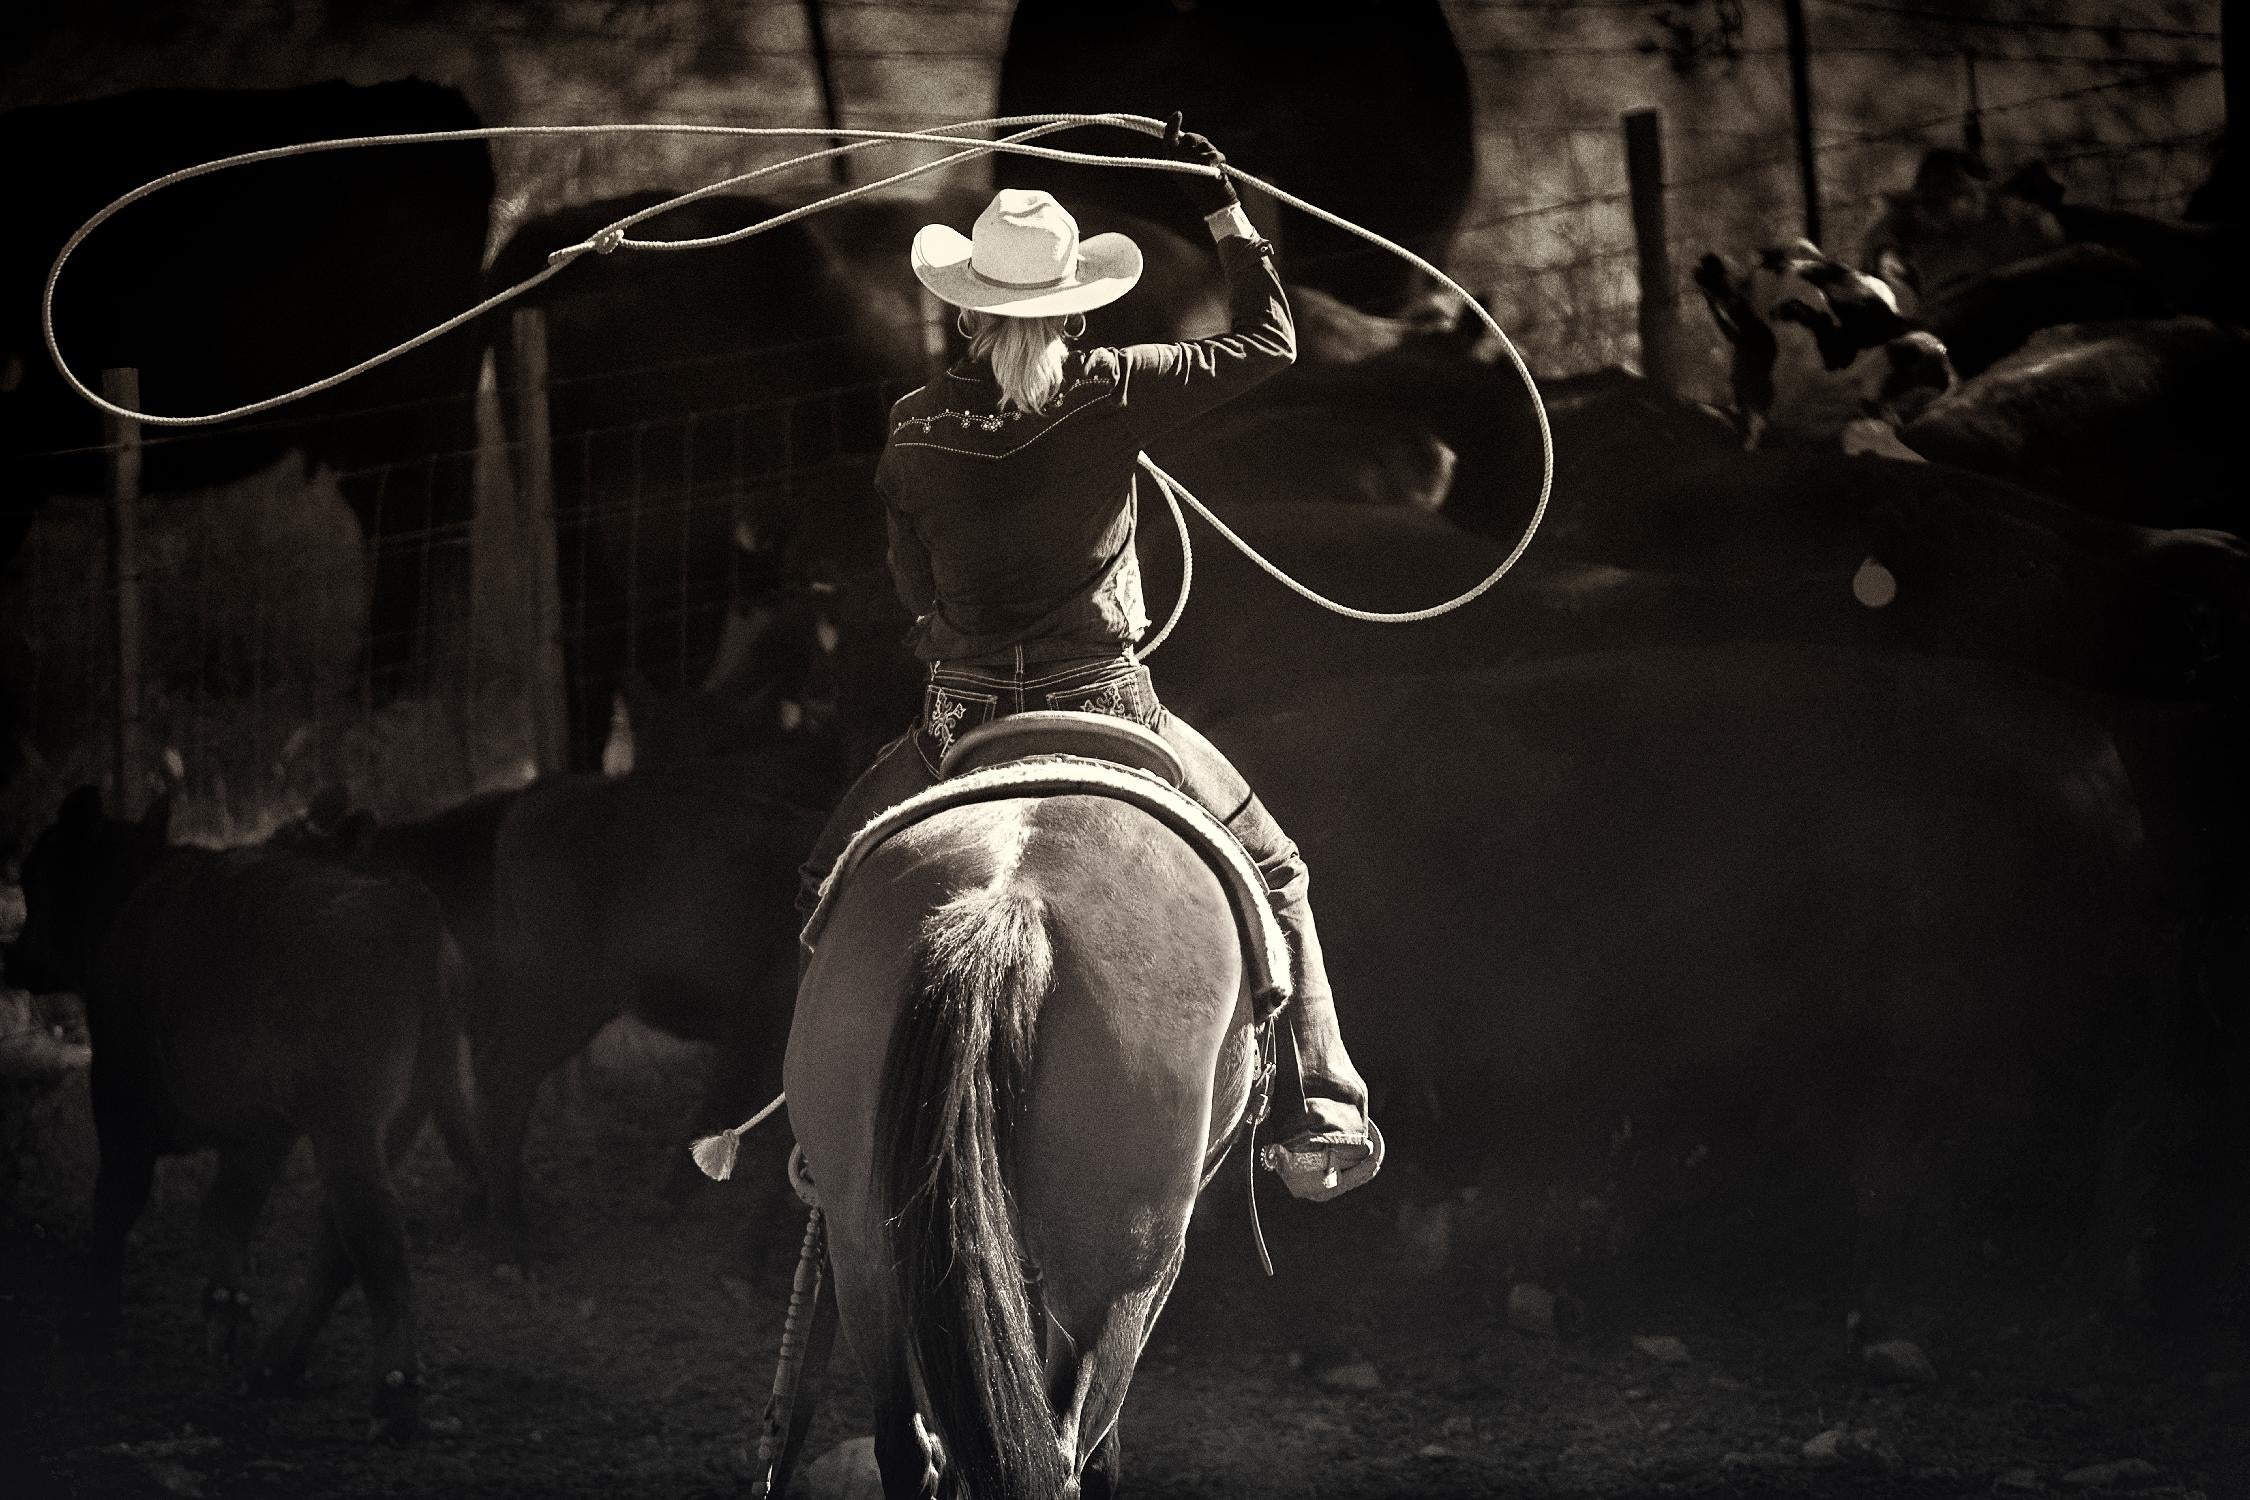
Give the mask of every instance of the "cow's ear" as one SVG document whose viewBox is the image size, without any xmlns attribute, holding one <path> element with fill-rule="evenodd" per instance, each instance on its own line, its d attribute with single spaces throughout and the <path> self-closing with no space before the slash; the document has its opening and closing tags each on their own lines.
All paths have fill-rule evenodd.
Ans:
<svg viewBox="0 0 2250 1500">
<path fill-rule="evenodd" d="M 91 828 L 100 821 L 102 814 L 101 795 L 97 787 L 89 784 L 79 786 L 66 796 L 58 811 L 57 826 L 73 831 Z"/>
</svg>

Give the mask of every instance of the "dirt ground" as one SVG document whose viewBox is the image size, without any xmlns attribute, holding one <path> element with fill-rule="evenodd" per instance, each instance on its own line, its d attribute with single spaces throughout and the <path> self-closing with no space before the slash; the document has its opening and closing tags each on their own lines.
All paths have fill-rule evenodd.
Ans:
<svg viewBox="0 0 2250 1500">
<path fill-rule="evenodd" d="M 1178 1292 L 1143 1363 L 1123 1422 L 1127 1485 L 1139 1496 L 2012 1496 L 2112 1494 L 2250 1496 L 2250 1371 L 2208 1344 L 2194 1358 L 2081 1313 L 2046 1266 L 1985 1246 L 1948 1280 L 1926 1344 L 1935 1382 L 1879 1385 L 1849 1353 L 1835 1307 L 1791 1285 L 1718 1271 L 1605 1278 L 1563 1339 L 1510 1327 L 1507 1267 L 1464 1249 L 1428 1275 L 1400 1229 L 1405 1176 L 1319 1210 L 1262 1194 L 1278 1277 L 1259 1275 L 1231 1170 L 1207 1202 Z M 0 1229 L 0 1496 L 52 1496 L 720 1496 L 744 1487 L 749 1428 L 767 1386 L 801 1220 L 779 1190 L 778 1159 L 745 1158 L 752 1181 L 694 1188 L 676 1209 L 661 1196 L 699 1080 L 696 1055 L 624 1026 L 599 1041 L 574 1103 L 551 1085 L 533 1129 L 532 1176 L 548 1245 L 530 1277 L 501 1277 L 459 1221 L 457 1179 L 432 1140 L 423 1142 L 401 1184 L 415 1225 L 428 1433 L 403 1453 L 365 1442 L 365 1310 L 349 1297 L 317 1354 L 307 1392 L 254 1400 L 202 1354 L 194 1213 L 209 1161 L 168 1162 L 132 1253 L 121 1342 L 107 1358 L 84 1358 L 59 1341 L 60 1303 L 93 1164 L 82 1075 L 35 1106 Z M 264 1221 L 253 1289 L 270 1318 L 292 1294 L 313 1212 L 310 1165 L 302 1153 Z M 816 1455 L 865 1430 L 866 1408 L 840 1355 L 814 1434 Z"/>
</svg>

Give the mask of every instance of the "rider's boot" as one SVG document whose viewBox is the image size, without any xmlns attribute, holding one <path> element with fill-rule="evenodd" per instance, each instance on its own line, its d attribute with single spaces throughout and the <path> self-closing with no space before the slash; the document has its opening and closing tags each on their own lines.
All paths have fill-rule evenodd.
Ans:
<svg viewBox="0 0 2250 1500">
<path fill-rule="evenodd" d="M 1315 922 L 1309 904 L 1309 881 L 1302 860 L 1292 847 L 1287 858 L 1265 867 L 1275 914 L 1289 948 L 1294 993 L 1282 1016 L 1290 1028 L 1302 1089 L 1302 1104 L 1284 1088 L 1280 1098 L 1268 1157 L 1294 1195 L 1323 1201 L 1371 1180 L 1381 1163 L 1381 1143 L 1369 1116 L 1367 1087 L 1344 1046 Z"/>
</svg>

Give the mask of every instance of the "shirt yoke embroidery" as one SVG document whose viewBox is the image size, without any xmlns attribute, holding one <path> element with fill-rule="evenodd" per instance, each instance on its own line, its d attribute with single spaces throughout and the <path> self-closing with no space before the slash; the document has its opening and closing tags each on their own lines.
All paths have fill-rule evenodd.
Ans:
<svg viewBox="0 0 2250 1500">
<path fill-rule="evenodd" d="M 939 423 L 950 420 L 987 433 L 996 433 L 1023 418 L 1047 413 L 1032 414 L 1015 409 L 988 414 L 945 408 L 931 414 L 897 419 L 892 429 L 894 437 L 911 429 L 926 432 Z M 1062 389 L 1055 399 L 1057 404 L 1064 403 L 1079 390 L 1091 386 L 1117 383 L 1104 373 L 1090 373 L 1073 381 Z M 1058 421 L 1083 407 L 1055 413 L 1053 419 Z"/>
<path fill-rule="evenodd" d="M 1020 442 L 1010 447 L 987 451 L 940 441 L 915 441 L 898 437 L 895 430 L 890 445 L 895 448 L 927 448 L 957 455 L 987 459 L 1000 459 L 1021 452 L 1039 439 L 1051 433 L 1065 421 L 1100 404 L 1102 398 L 1098 397 L 1053 417 L 1045 427 L 1031 433 Z"/>
</svg>

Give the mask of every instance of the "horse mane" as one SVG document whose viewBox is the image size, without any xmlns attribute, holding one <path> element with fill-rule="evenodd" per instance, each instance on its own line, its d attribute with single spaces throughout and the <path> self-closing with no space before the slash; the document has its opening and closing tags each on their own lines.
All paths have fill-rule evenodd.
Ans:
<svg viewBox="0 0 2250 1500">
<path fill-rule="evenodd" d="M 1044 1380 L 1044 1358 L 1029 1289 L 1033 1274 L 1019 1231 L 1008 1173 L 1010 1138 L 1029 1086 L 1035 1021 L 1053 982 L 1053 951 L 1042 900 L 1005 878 L 950 899 L 924 920 L 913 966 L 912 990 L 887 1049 L 878 1099 L 876 1197 L 890 1234 L 903 1327 L 919 1380 L 919 1399 L 938 1429 L 961 1488 L 983 1500 L 1047 1500 L 1063 1492 L 1073 1467 L 1062 1451 Z"/>
</svg>

